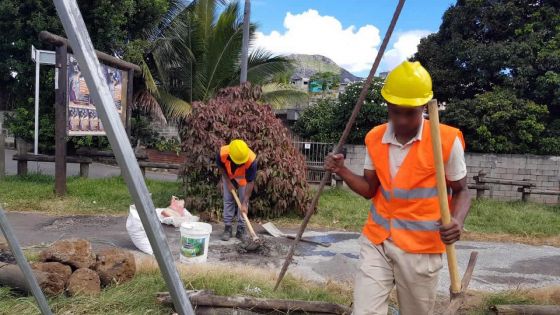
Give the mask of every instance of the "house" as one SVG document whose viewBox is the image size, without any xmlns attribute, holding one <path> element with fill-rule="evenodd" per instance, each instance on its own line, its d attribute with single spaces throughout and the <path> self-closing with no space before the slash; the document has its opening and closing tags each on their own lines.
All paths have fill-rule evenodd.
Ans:
<svg viewBox="0 0 560 315">
<path fill-rule="evenodd" d="M 306 78 L 298 75 L 294 75 L 291 79 L 291 84 L 295 85 L 298 88 L 303 90 L 307 90 L 308 88 L 309 82 L 309 78 Z"/>
</svg>

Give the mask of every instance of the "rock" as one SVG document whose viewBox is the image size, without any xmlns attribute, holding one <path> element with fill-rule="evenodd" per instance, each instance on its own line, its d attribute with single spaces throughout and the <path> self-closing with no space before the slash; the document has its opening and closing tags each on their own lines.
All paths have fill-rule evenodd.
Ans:
<svg viewBox="0 0 560 315">
<path fill-rule="evenodd" d="M 63 279 L 64 283 L 67 283 L 72 273 L 72 270 L 70 266 L 62 264 L 58 262 L 45 262 L 41 263 L 34 263 L 31 265 L 32 269 L 37 270 L 44 272 L 56 274 L 60 276 Z"/>
<path fill-rule="evenodd" d="M 23 274 L 18 266 L 14 264 L 8 264 L 0 263 L 0 286 L 7 286 L 17 291 L 31 293 L 31 291 L 27 283 Z M 57 295 L 64 292 L 65 282 L 59 274 L 45 272 L 38 270 L 33 270 L 34 275 L 37 282 L 46 295 Z"/>
<path fill-rule="evenodd" d="M 106 286 L 112 283 L 121 283 L 129 281 L 134 277 L 136 270 L 135 260 L 133 254 L 128 251 L 115 248 L 111 249 L 103 250 L 97 254 L 97 261 L 94 268 L 99 275 L 102 285 Z"/>
<path fill-rule="evenodd" d="M 61 240 L 56 242 L 40 253 L 40 258 L 42 262 L 58 262 L 69 265 L 74 269 L 89 268 L 95 264 L 95 255 L 93 252 L 91 244 L 89 241 L 81 239 L 75 239 L 71 240 Z"/>
<path fill-rule="evenodd" d="M 70 276 L 67 287 L 67 292 L 69 296 L 82 295 L 97 295 L 101 292 L 100 281 L 98 274 L 94 271 L 90 269 L 85 268 L 78 269 Z"/>
</svg>

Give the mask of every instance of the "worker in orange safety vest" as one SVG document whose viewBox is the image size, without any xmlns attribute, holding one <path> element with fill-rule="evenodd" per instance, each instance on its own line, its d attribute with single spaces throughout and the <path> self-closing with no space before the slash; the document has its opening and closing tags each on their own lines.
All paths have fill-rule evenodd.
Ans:
<svg viewBox="0 0 560 315">
<path fill-rule="evenodd" d="M 426 105 L 433 97 L 431 77 L 419 62 L 405 61 L 389 73 L 380 92 L 388 105 L 388 123 L 373 128 L 365 137 L 366 153 L 363 175 L 357 175 L 345 167 L 343 154 L 330 154 L 325 161 L 325 169 L 339 175 L 353 191 L 371 201 L 368 218 L 360 238 L 360 259 L 354 287 L 354 315 L 387 314 L 390 291 L 396 287 L 400 313 L 404 315 L 433 314 L 439 270 L 443 267 L 442 255 L 445 251 L 445 244 L 452 244 L 460 239 L 464 222 L 470 207 L 470 198 L 467 186 L 463 135 L 458 129 L 441 124 L 441 134 L 445 173 L 450 197 L 452 220 L 450 224 L 442 225 L 437 195 L 435 166 L 429 123 L 423 118 Z"/>
<path fill-rule="evenodd" d="M 216 158 L 216 162 L 222 174 L 223 190 L 223 203 L 224 210 L 223 214 L 225 227 L 221 239 L 227 242 L 232 236 L 232 225 L 234 217 L 237 216 L 237 223 L 236 238 L 241 239 L 245 236 L 245 223 L 241 215 L 242 212 L 248 214 L 249 201 L 252 193 L 257 172 L 257 166 L 256 155 L 243 140 L 236 139 L 231 141 L 229 145 L 222 146 Z M 236 190 L 241 202 L 241 208 L 239 210 L 231 191 Z"/>
</svg>

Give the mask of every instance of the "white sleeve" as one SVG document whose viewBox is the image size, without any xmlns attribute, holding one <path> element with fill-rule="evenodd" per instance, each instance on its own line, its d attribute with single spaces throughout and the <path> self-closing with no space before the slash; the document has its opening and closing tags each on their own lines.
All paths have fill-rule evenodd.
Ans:
<svg viewBox="0 0 560 315">
<path fill-rule="evenodd" d="M 367 150 L 366 151 L 364 163 L 364 170 L 369 170 L 374 171 L 375 169 L 375 168 Z"/>
<path fill-rule="evenodd" d="M 449 181 L 457 181 L 463 178 L 467 175 L 467 171 L 463 147 L 461 142 L 459 138 L 457 137 L 454 142 L 450 156 L 447 162 L 444 167 L 445 171 L 446 179 Z"/>
</svg>

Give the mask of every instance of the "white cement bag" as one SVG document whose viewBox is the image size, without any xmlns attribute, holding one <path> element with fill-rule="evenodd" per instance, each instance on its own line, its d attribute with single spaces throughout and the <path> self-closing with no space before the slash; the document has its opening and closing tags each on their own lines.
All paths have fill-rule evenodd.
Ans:
<svg viewBox="0 0 560 315">
<path fill-rule="evenodd" d="M 126 225 L 126 229 L 134 245 L 141 251 L 150 255 L 153 255 L 153 251 L 150 244 L 142 224 L 135 206 L 131 205 L 129 209 L 129 215 L 127 219 Z"/>
</svg>

